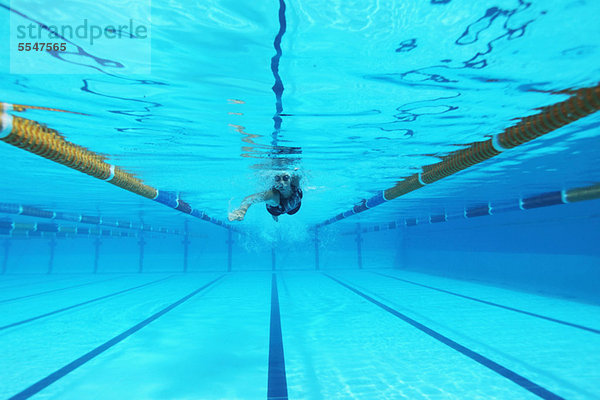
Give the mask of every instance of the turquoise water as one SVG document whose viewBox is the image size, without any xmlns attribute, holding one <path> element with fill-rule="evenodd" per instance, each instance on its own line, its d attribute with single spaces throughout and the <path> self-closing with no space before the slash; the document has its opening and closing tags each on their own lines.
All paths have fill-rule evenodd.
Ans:
<svg viewBox="0 0 600 400">
<path fill-rule="evenodd" d="M 599 200 L 551 203 L 549 194 L 564 200 L 567 191 L 599 184 L 600 114 L 594 113 L 493 158 L 359 214 L 315 228 L 457 150 L 488 139 L 546 107 L 569 99 L 578 90 L 599 85 L 600 3 L 592 1 L 301 1 L 237 2 L 223 1 L 85 2 L 67 1 L 56 4 L 32 0 L 0 1 L 0 101 L 10 118 L 23 118 L 56 129 L 65 140 L 94 153 L 164 193 L 172 193 L 214 220 L 196 218 L 6 143 L 0 143 L 3 170 L 0 185 L 0 398 L 17 399 L 526 399 L 600 399 L 600 301 Z M 130 21 L 147 29 L 147 38 L 124 25 L 128 39 L 57 38 L 68 45 L 65 53 L 19 51 L 18 27 L 78 26 L 84 20 L 102 26 Z M 303 202 L 299 213 L 274 221 L 261 204 L 251 206 L 244 221 L 221 226 L 245 196 L 270 188 L 273 175 L 285 169 L 302 175 Z M 545 206 L 531 209 L 526 204 L 538 195 Z"/>
</svg>

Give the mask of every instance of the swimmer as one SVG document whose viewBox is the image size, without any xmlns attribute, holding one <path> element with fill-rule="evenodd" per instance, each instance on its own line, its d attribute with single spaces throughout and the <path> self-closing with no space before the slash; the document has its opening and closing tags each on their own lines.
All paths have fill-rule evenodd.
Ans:
<svg viewBox="0 0 600 400">
<path fill-rule="evenodd" d="M 239 208 L 230 212 L 228 217 L 229 221 L 239 221 L 243 220 L 248 209 L 251 205 L 262 202 L 266 202 L 266 209 L 272 216 L 275 221 L 278 221 L 278 217 L 283 214 L 293 215 L 300 209 L 303 193 L 299 186 L 300 177 L 297 174 L 291 175 L 285 171 L 274 176 L 274 184 L 269 190 L 248 196 L 244 198 Z"/>
</svg>

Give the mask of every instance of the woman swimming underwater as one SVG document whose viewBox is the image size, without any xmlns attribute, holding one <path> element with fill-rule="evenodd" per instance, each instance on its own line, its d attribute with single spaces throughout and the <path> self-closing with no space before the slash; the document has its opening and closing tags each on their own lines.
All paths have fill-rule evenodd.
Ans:
<svg viewBox="0 0 600 400">
<path fill-rule="evenodd" d="M 265 202 L 267 211 L 271 214 L 274 220 L 278 222 L 278 216 L 284 214 L 294 215 L 300 209 L 303 193 L 299 186 L 300 176 L 286 172 L 281 172 L 274 176 L 274 182 L 272 186 L 269 190 L 251 195 L 244 198 L 239 208 L 230 212 L 228 217 L 229 221 L 239 221 L 243 220 L 250 206 L 256 203 Z"/>
</svg>

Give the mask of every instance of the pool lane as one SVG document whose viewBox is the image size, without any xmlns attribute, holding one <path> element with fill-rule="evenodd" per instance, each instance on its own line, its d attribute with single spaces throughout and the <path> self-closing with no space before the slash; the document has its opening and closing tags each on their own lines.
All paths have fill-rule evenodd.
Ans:
<svg viewBox="0 0 600 400">
<path fill-rule="evenodd" d="M 51 293 L 54 294 L 58 292 L 66 291 L 82 287 L 91 285 L 95 285 L 121 278 L 120 276 L 113 276 L 107 278 L 107 277 L 92 279 L 88 279 L 84 282 L 73 284 L 60 286 L 60 287 L 52 289 L 47 289 L 40 291 L 32 293 L 26 294 L 21 294 L 15 297 L 11 297 L 0 299 L 0 306 L 7 303 L 10 303 L 25 299 L 29 299 L 35 297 L 46 295 Z"/>
<path fill-rule="evenodd" d="M 32 399 L 90 400 L 97 399 L 203 399 L 267 399 L 267 388 L 271 294 L 271 273 L 233 273 L 226 276 L 207 290 L 192 298 L 42 391 Z"/>
<path fill-rule="evenodd" d="M 600 379 L 600 335 L 570 326 L 478 302 L 451 294 L 373 274 L 348 272 L 334 275 L 346 283 L 397 311 L 424 324 L 445 336 L 494 361 L 551 392 L 565 398 L 599 398 L 597 383 Z M 512 291 L 510 305 L 527 310 L 527 301 L 531 295 Z M 474 291 L 471 283 L 455 281 L 451 286 L 453 292 L 470 293 Z M 576 315 L 579 303 L 567 302 Z M 556 304 L 561 300 L 546 298 L 547 304 Z M 495 288 L 489 288 L 489 297 L 494 297 Z M 588 311 L 590 305 L 581 304 Z M 427 284 L 423 276 L 420 282 Z M 546 314 L 553 312 L 547 309 Z"/>
<path fill-rule="evenodd" d="M 167 274 L 149 275 L 127 275 L 116 274 L 100 277 L 88 276 L 87 280 L 81 281 L 76 284 L 69 283 L 70 288 L 56 291 L 56 284 L 49 283 L 46 287 L 39 286 L 36 290 L 39 294 L 32 296 L 16 296 L 21 298 L 10 302 L 0 303 L 0 326 L 5 326 L 23 320 L 31 318 L 50 312 L 112 293 L 159 278 L 168 276 Z M 81 283 L 90 283 L 94 283 L 80 286 Z"/>
<path fill-rule="evenodd" d="M 56 372 L 70 363 L 167 307 L 218 276 L 217 274 L 199 274 L 191 276 L 180 276 L 99 302 L 88 305 L 0 332 L 0 368 L 3 372 L 0 388 L 0 398 L 9 398 Z M 148 277 L 140 275 L 140 283 L 147 282 Z"/>
<path fill-rule="evenodd" d="M 12 328 L 44 318 L 48 318 L 60 313 L 65 312 L 132 291 L 140 289 L 149 285 L 156 284 L 173 277 L 173 274 L 133 286 L 129 283 L 129 279 L 125 281 L 120 281 L 116 287 L 102 287 L 100 293 L 92 293 L 88 290 L 80 295 L 70 292 L 68 298 L 62 299 L 54 297 L 43 302 L 37 301 L 33 303 L 28 302 L 24 305 L 21 301 L 16 307 L 13 303 L 9 311 L 3 312 L 0 306 L 0 331 Z M 2 319 L 12 321 L 3 324 Z M 76 303 L 73 299 L 77 299 Z"/>
<path fill-rule="evenodd" d="M 431 337 L 477 362 L 481 365 L 495 372 L 534 394 L 546 400 L 560 400 L 564 398 L 550 391 L 544 387 L 532 381 L 510 369 L 457 342 L 400 312 L 386 305 L 352 286 L 337 279 L 328 274 L 324 274 L 328 277 L 365 299 Z"/>
<path fill-rule="evenodd" d="M 453 279 L 409 271 L 388 269 L 370 271 L 373 273 L 387 275 L 395 279 L 403 279 L 417 284 L 448 291 L 475 299 L 491 302 L 544 316 L 571 324 L 584 326 L 584 330 L 600 331 L 600 305 L 576 301 L 576 299 L 553 296 L 548 294 L 523 291 L 517 291 L 501 286 L 492 286 L 484 282 Z"/>
<path fill-rule="evenodd" d="M 46 275 L 46 278 L 38 281 L 33 281 L 24 280 L 20 283 L 0 290 L 0 302 L 7 302 L 13 300 L 11 299 L 20 298 L 33 297 L 43 292 L 57 291 L 74 286 L 96 282 L 103 281 L 109 278 L 105 275 L 78 275 L 64 276 L 59 278 L 50 275 Z"/>
<path fill-rule="evenodd" d="M 320 272 L 241 272 L 230 274 L 204 288 L 221 274 L 179 275 L 153 283 L 160 276 L 143 274 L 7 303 L 4 307 L 31 305 L 20 310 L 35 311 L 35 299 L 40 307 L 53 299 L 79 306 L 0 332 L 0 367 L 3 372 L 0 398 L 16 399 L 171 399 L 175 398 L 222 399 L 360 399 L 393 398 L 426 399 L 504 398 L 517 399 L 598 399 L 592 385 L 599 380 L 596 341 L 586 342 L 584 336 L 599 339 L 599 334 L 469 299 L 480 297 L 524 310 L 529 303 L 537 313 L 544 301 L 530 302 L 539 297 L 476 284 L 386 270 L 396 278 L 411 279 L 411 283 L 364 271 L 331 271 L 331 278 Z M 546 315 L 563 318 L 567 308 L 560 301 L 545 298 L 559 313 L 548 308 Z M 109 297 L 83 304 L 91 299 L 90 289 Z M 594 308 L 584 304 L 586 313 Z"/>
<path fill-rule="evenodd" d="M 9 400 L 26 400 L 58 381 L 65 377 L 69 374 L 110 349 L 164 315 L 222 279 L 224 275 L 222 275 L 186 295 L 175 302 L 169 305 L 140 322 L 105 342 L 47 376 L 31 385 L 22 391 L 11 397 Z"/>
<path fill-rule="evenodd" d="M 394 398 L 422 399 L 439 398 L 450 399 L 483 398 L 540 399 L 536 395 L 417 329 L 322 274 L 306 272 L 287 272 L 279 274 L 279 291 L 289 399 L 337 399 L 348 398 L 361 399 Z"/>
<path fill-rule="evenodd" d="M 22 274 L 18 275 L 0 275 L 0 291 L 4 292 L 5 290 L 28 286 L 34 286 L 38 284 L 43 284 L 45 285 L 50 282 L 57 282 L 63 280 L 71 279 L 75 277 L 82 277 L 81 274 L 74 275 L 72 274 L 54 274 L 50 275 L 46 274 L 31 274 L 29 275 Z"/>
<path fill-rule="evenodd" d="M 438 287 L 428 285 L 396 276 L 378 272 L 372 272 L 379 275 L 403 282 L 433 290 L 469 300 L 474 301 L 494 307 L 496 307 L 549 321 L 568 326 L 590 332 L 600 334 L 600 330 L 583 325 L 551 317 L 541 314 L 510 306 L 471 296 L 466 295 L 453 291 L 448 290 Z"/>
</svg>

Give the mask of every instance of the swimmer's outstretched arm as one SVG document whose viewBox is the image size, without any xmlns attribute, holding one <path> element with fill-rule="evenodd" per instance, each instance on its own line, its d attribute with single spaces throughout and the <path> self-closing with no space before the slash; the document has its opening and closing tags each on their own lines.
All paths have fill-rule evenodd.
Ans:
<svg viewBox="0 0 600 400">
<path fill-rule="evenodd" d="M 244 198 L 239 208 L 236 209 L 230 212 L 228 217 L 229 221 L 239 221 L 243 220 L 247 211 L 251 205 L 262 202 L 266 202 L 270 205 L 275 206 L 279 205 L 279 193 L 272 190 L 267 191 L 251 195 Z"/>
</svg>

